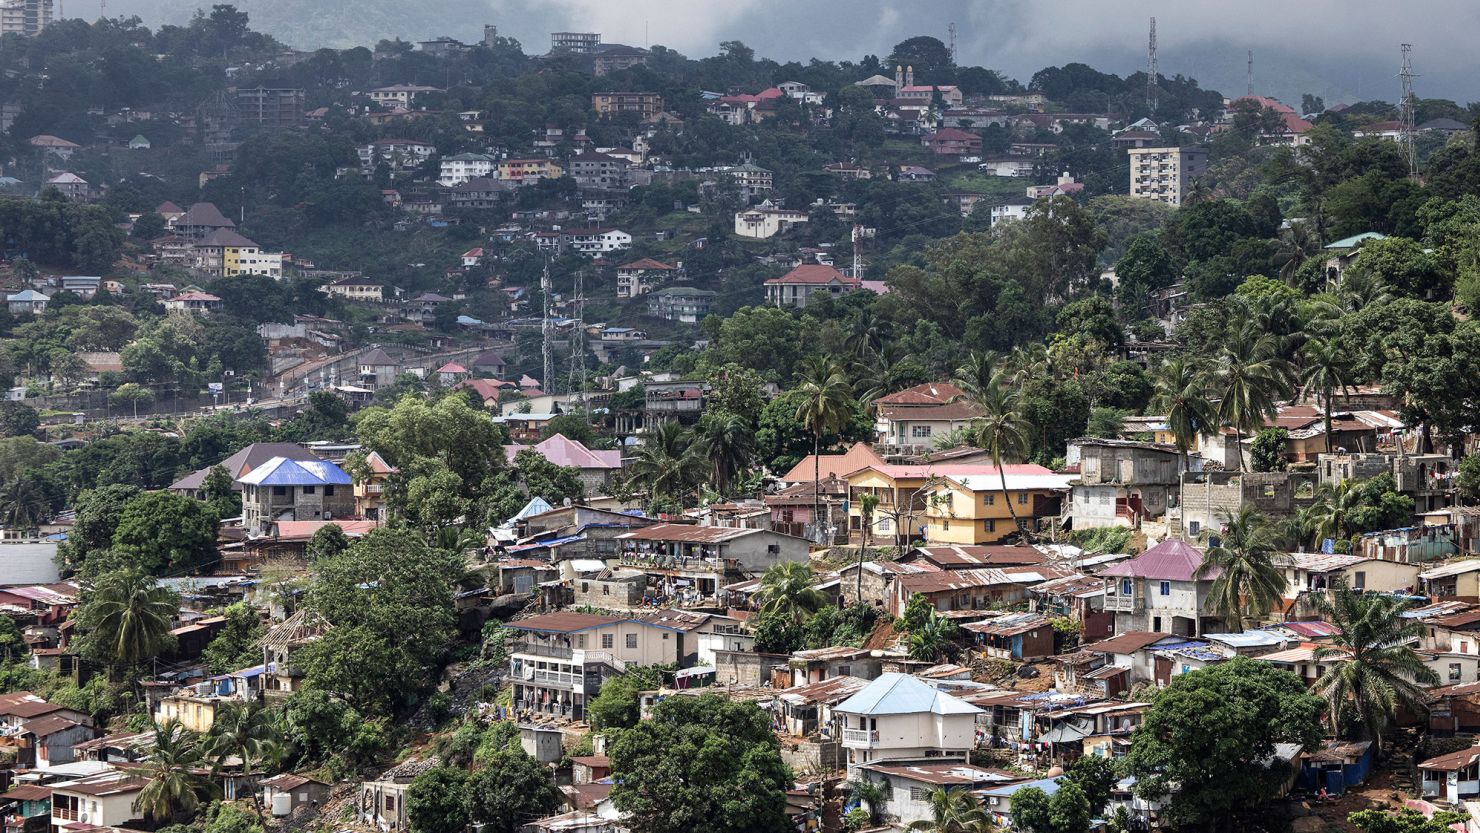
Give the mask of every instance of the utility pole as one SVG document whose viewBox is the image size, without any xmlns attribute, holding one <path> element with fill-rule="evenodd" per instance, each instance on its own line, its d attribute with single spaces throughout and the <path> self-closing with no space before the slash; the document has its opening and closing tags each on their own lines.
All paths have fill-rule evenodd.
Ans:
<svg viewBox="0 0 1480 833">
<path fill-rule="evenodd" d="M 1156 17 L 1150 17 L 1148 45 L 1148 60 L 1146 102 L 1149 116 L 1154 114 L 1157 101 L 1157 83 L 1158 74 Z"/>
<path fill-rule="evenodd" d="M 543 378 L 540 380 L 546 393 L 553 393 L 553 323 L 551 319 L 552 310 L 551 297 L 551 285 L 549 259 L 547 255 L 541 281 L 541 287 L 543 299 L 543 315 L 541 327 L 542 337 Z"/>
<path fill-rule="evenodd" d="M 1254 93 L 1253 74 L 1253 53 L 1250 49 L 1247 54 L 1247 95 L 1252 97 Z"/>
<path fill-rule="evenodd" d="M 1403 142 L 1411 179 L 1416 179 L 1418 174 L 1415 144 L 1415 99 L 1412 80 L 1416 77 L 1412 68 L 1411 53 L 1412 45 L 1407 43 L 1401 44 L 1402 62 L 1400 76 L 1402 83 L 1401 117 L 1403 128 Z"/>
</svg>

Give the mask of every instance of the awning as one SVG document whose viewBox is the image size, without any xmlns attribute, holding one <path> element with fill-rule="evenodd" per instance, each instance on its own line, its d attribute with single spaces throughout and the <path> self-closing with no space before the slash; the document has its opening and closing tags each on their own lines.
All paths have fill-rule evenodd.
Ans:
<svg viewBox="0 0 1480 833">
<path fill-rule="evenodd" d="M 715 673 L 715 668 L 710 666 L 696 666 L 687 669 L 683 669 L 675 672 L 676 679 Z"/>
</svg>

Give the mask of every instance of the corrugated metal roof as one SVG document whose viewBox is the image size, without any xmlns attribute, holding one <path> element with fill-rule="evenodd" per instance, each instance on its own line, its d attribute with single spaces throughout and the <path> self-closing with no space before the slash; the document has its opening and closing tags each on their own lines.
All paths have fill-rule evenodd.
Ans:
<svg viewBox="0 0 1480 833">
<path fill-rule="evenodd" d="M 958 698 L 940 691 L 908 675 L 891 672 L 881 675 L 862 690 L 834 708 L 836 712 L 870 715 L 923 713 L 928 712 L 938 714 L 979 714 L 982 710 Z"/>
<path fill-rule="evenodd" d="M 249 485 L 315 486 L 320 485 L 349 485 L 353 482 L 351 476 L 334 463 L 323 460 L 291 460 L 285 457 L 275 457 L 240 477 L 239 482 Z"/>
</svg>

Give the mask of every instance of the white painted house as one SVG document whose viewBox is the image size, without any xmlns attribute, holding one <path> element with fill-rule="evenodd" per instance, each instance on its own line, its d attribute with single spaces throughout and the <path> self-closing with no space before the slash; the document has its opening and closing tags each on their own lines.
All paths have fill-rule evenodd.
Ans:
<svg viewBox="0 0 1480 833">
<path fill-rule="evenodd" d="M 982 710 L 960 699 L 945 693 L 909 675 L 891 672 L 880 675 L 862 690 L 834 708 L 834 713 L 841 716 L 843 727 L 842 746 L 848 750 L 850 769 L 862 764 L 880 761 L 931 757 L 964 758 L 974 744 L 976 717 Z"/>
</svg>

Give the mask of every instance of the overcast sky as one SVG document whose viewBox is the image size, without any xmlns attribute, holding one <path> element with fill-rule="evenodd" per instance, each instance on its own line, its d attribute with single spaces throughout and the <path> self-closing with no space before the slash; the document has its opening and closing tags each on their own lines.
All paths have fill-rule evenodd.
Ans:
<svg viewBox="0 0 1480 833">
<path fill-rule="evenodd" d="M 1413 0 L 1403 3 L 1356 0 L 920 0 L 600 0 L 354 0 L 361 13 L 344 19 L 345 34 L 414 38 L 443 34 L 475 40 L 485 22 L 520 40 L 529 53 L 548 49 L 550 30 L 600 31 L 608 42 L 667 45 L 693 57 L 712 54 L 721 40 L 740 39 L 764 56 L 781 60 L 856 59 L 866 54 L 886 55 L 894 43 L 918 33 L 946 39 L 949 23 L 957 23 L 958 62 L 996 68 L 1024 81 L 1043 66 L 1079 61 L 1122 75 L 1145 67 L 1148 17 L 1157 17 L 1161 72 L 1188 74 L 1225 93 L 1241 93 L 1246 83 L 1246 50 L 1255 50 L 1255 91 L 1287 98 L 1309 91 L 1325 95 L 1329 103 L 1371 98 L 1398 99 L 1399 43 L 1412 42 L 1419 96 L 1480 100 L 1474 43 L 1480 32 L 1480 3 L 1475 0 Z M 339 33 L 325 32 L 322 17 L 307 33 L 295 26 L 326 0 L 234 0 L 279 37 L 299 47 L 319 46 Z M 193 3 L 176 0 L 112 0 L 110 10 L 141 13 L 153 24 L 161 14 L 178 20 Z"/>
</svg>

